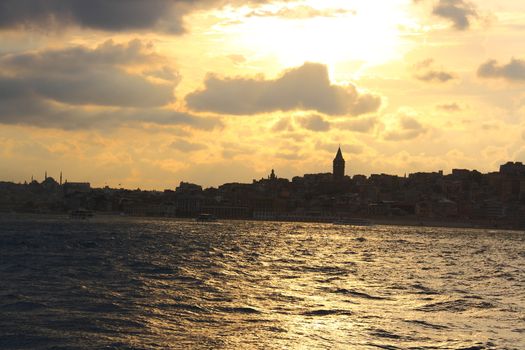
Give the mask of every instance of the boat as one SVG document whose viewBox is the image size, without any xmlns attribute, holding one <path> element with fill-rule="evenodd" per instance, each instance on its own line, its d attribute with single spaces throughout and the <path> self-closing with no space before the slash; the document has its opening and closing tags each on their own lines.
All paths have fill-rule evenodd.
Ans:
<svg viewBox="0 0 525 350">
<path fill-rule="evenodd" d="M 87 219 L 93 217 L 94 215 L 92 211 L 84 209 L 78 209 L 70 212 L 70 218 L 79 219 Z"/>
<path fill-rule="evenodd" d="M 199 222 L 214 222 L 218 221 L 217 217 L 212 214 L 204 213 L 200 213 L 195 220 Z"/>
<path fill-rule="evenodd" d="M 334 226 L 335 225 L 342 225 L 361 226 L 372 226 L 373 224 L 370 220 L 358 218 L 343 218 L 333 221 Z"/>
</svg>

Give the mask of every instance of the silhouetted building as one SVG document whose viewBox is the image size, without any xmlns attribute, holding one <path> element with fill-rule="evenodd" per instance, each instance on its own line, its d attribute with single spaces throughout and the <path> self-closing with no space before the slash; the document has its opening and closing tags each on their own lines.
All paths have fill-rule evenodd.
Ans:
<svg viewBox="0 0 525 350">
<path fill-rule="evenodd" d="M 507 163 L 500 166 L 500 174 L 511 175 L 516 176 L 525 175 L 525 165 L 521 162 L 507 162 Z"/>
<path fill-rule="evenodd" d="M 178 194 L 194 195 L 203 193 L 202 192 L 202 188 L 200 185 L 194 184 L 187 182 L 183 182 L 181 181 L 179 186 L 176 188 L 175 192 Z"/>
<path fill-rule="evenodd" d="M 87 193 L 91 191 L 90 183 L 84 182 L 67 182 L 67 180 L 63 187 L 64 191 L 65 194 L 78 193 Z"/>
<path fill-rule="evenodd" d="M 49 191 L 55 191 L 58 189 L 59 185 L 52 177 L 46 177 L 44 181 L 41 184 L 41 186 L 45 189 Z"/>
<path fill-rule="evenodd" d="M 336 180 L 340 180 L 344 179 L 345 173 L 345 161 L 342 155 L 342 153 L 340 147 L 339 147 L 336 155 L 333 161 L 333 179 Z"/>
</svg>

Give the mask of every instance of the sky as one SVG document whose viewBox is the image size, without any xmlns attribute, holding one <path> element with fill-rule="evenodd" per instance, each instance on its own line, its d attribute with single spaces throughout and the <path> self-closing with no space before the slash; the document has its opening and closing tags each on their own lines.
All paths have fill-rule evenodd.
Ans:
<svg viewBox="0 0 525 350">
<path fill-rule="evenodd" d="M 273 167 L 279 177 L 289 178 L 307 173 L 330 172 L 337 147 L 341 145 L 348 175 L 380 173 L 395 174 L 463 168 L 495 172 L 503 162 L 525 160 L 525 2 L 513 0 L 244 0 L 0 0 L 0 181 L 43 180 L 44 172 L 58 180 L 60 170 L 67 181 L 86 181 L 95 186 L 153 189 L 174 189 L 182 180 L 212 187 L 228 182 L 247 182 L 267 176 Z"/>
</svg>

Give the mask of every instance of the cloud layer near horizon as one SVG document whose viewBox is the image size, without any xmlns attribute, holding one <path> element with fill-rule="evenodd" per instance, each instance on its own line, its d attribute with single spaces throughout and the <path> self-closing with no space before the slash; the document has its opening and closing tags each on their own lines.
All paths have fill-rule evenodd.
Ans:
<svg viewBox="0 0 525 350">
<path fill-rule="evenodd" d="M 285 71 L 278 79 L 268 80 L 261 78 L 220 78 L 214 75 L 209 75 L 206 79 L 204 89 L 191 93 L 185 98 L 189 107 L 197 111 L 204 111 L 222 114 L 241 115 L 249 115 L 276 111 L 311 110 L 330 115 L 358 115 L 377 111 L 382 103 L 380 97 L 369 93 L 360 93 L 354 85 L 343 86 L 335 85 L 330 82 L 327 67 L 321 64 L 313 63 L 305 63 L 304 65 Z"/>
</svg>

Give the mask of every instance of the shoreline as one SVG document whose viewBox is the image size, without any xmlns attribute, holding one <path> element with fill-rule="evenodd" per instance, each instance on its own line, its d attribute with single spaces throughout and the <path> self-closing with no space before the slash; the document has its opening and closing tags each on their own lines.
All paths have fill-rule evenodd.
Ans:
<svg viewBox="0 0 525 350">
<path fill-rule="evenodd" d="M 362 219 L 370 222 L 370 226 L 394 226 L 450 228 L 473 229 L 486 229 L 521 231 L 525 232 L 525 224 L 519 225 L 517 223 L 497 221 L 457 221 L 431 220 L 424 218 L 403 218 L 381 217 L 370 217 L 365 216 L 357 218 L 357 217 L 351 219 Z M 265 219 L 257 218 L 219 218 L 219 222 L 224 221 L 249 221 L 272 222 L 333 224 L 333 218 L 324 217 L 312 218 L 301 217 L 292 219 L 288 218 L 269 218 Z M 100 217 L 105 218 L 138 219 L 154 219 L 180 221 L 193 221 L 195 218 L 164 216 L 122 215 L 118 213 L 96 212 L 94 218 Z M 0 212 L 0 218 L 16 217 L 21 218 L 28 217 L 57 217 L 79 221 L 92 219 L 82 219 L 72 218 L 66 213 L 30 213 L 8 212 Z M 354 225 L 351 224 L 347 226 L 368 226 L 358 224 Z"/>
</svg>

